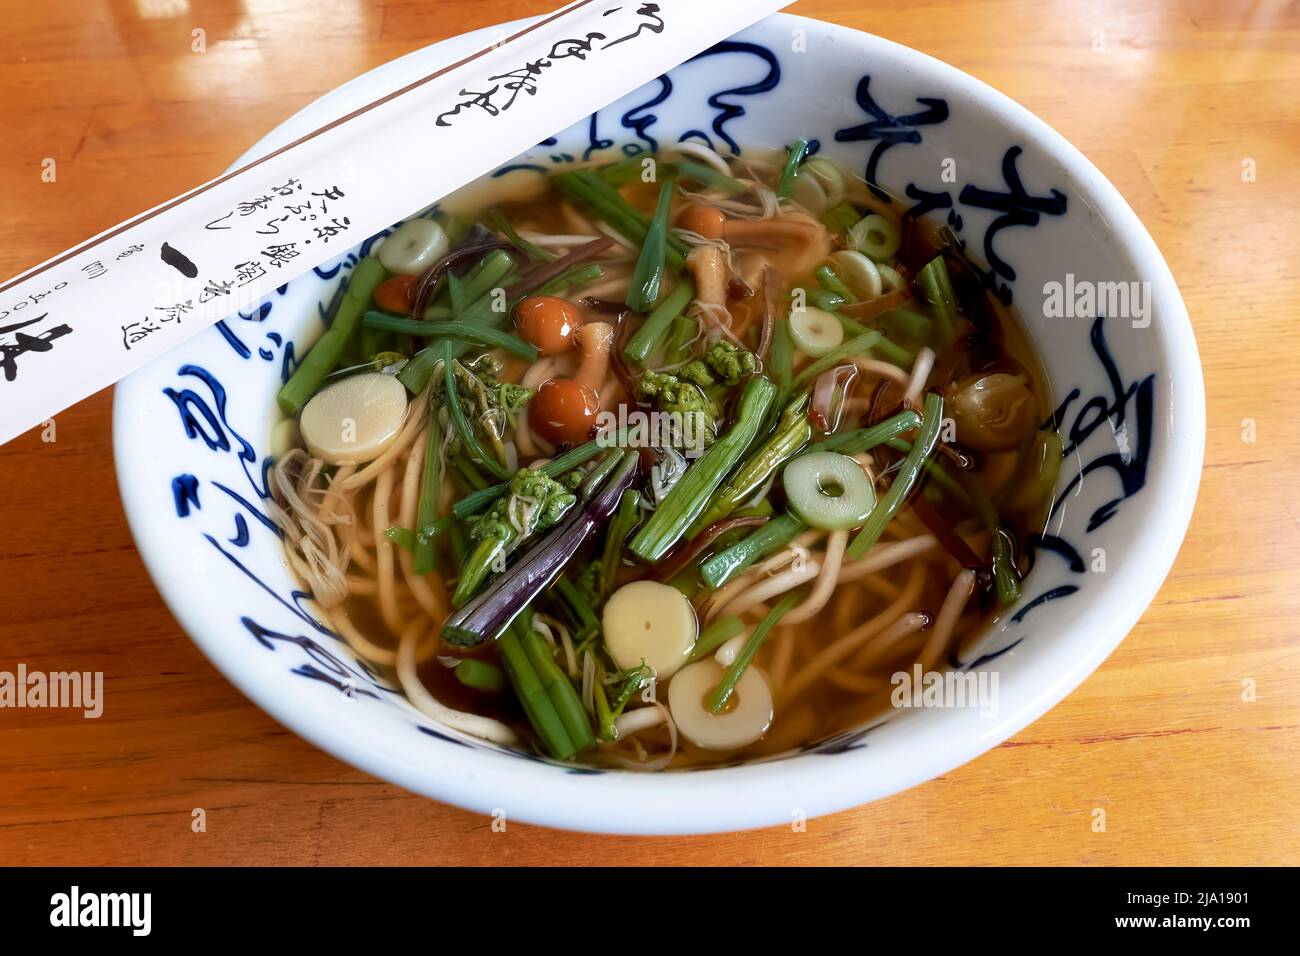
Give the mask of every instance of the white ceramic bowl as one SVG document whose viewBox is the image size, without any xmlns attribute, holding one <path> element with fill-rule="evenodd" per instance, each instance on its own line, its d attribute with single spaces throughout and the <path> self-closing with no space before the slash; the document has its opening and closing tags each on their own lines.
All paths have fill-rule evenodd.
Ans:
<svg viewBox="0 0 1300 956">
<path fill-rule="evenodd" d="M 356 254 L 294 281 L 255 309 L 195 338 L 118 386 L 114 417 L 116 465 L 125 509 L 142 555 L 163 597 L 186 631 L 229 679 L 283 724 L 349 763 L 414 791 L 484 813 L 564 828 L 623 833 L 695 833 L 780 824 L 878 799 L 950 770 L 1010 737 L 1068 694 L 1112 651 L 1151 601 L 1174 559 L 1192 510 L 1204 450 L 1204 398 L 1196 345 L 1179 292 L 1153 241 L 1124 200 L 1088 160 L 1039 119 L 997 92 L 949 66 L 880 38 L 806 19 L 778 15 L 739 35 L 532 151 L 521 162 L 545 167 L 564 157 L 649 147 L 689 136 L 722 149 L 780 146 L 801 136 L 818 138 L 820 149 L 897 195 L 939 205 L 971 256 L 1012 297 L 1048 367 L 1067 448 L 1049 540 L 1038 548 L 1022 605 L 1008 623 L 963 652 L 959 663 L 999 675 L 998 709 L 992 716 L 972 709 L 913 709 L 874 729 L 843 734 L 773 759 L 720 769 L 648 775 L 589 771 L 503 750 L 440 727 L 414 710 L 304 609 L 259 506 L 274 404 L 289 343 L 306 338 Z M 421 50 L 348 83 L 287 121 L 241 158 L 240 164 L 485 43 L 483 30 Z M 1108 317 L 1047 318 L 1044 289 L 1072 281 L 1136 282 L 1148 309 Z"/>
</svg>

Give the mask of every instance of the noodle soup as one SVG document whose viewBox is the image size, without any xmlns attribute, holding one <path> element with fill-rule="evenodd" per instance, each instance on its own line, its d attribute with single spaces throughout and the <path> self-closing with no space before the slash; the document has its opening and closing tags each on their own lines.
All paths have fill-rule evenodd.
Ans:
<svg viewBox="0 0 1300 956">
<path fill-rule="evenodd" d="M 528 198 L 487 198 L 468 215 L 435 214 L 403 224 L 356 267 L 330 327 L 280 392 L 284 451 L 272 472 L 275 520 L 285 533 L 287 561 L 313 595 L 318 616 L 433 719 L 482 738 L 563 760 L 655 771 L 771 755 L 889 715 L 899 674 L 947 669 L 961 646 L 1018 599 L 1028 539 L 1041 525 L 1061 457 L 1040 368 L 1017 324 L 986 291 L 942 227 L 897 215 L 902 203 L 881 203 L 861 180 L 797 143 L 783 152 L 724 157 L 695 143 L 612 163 L 557 169 Z"/>
</svg>

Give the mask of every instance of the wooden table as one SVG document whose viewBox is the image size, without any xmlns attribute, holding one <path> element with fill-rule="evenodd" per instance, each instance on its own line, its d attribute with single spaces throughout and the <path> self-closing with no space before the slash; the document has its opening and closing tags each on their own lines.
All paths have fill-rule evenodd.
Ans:
<svg viewBox="0 0 1300 956">
<path fill-rule="evenodd" d="M 778 829 L 716 837 L 642 840 L 566 834 L 517 824 L 497 834 L 483 818 L 411 795 L 335 761 L 270 720 L 216 673 L 167 613 L 137 557 L 117 498 L 110 447 L 110 394 L 103 393 L 58 416 L 54 443 L 33 431 L 0 451 L 0 669 L 104 670 L 108 710 L 95 722 L 62 711 L 0 710 L 0 863 L 183 864 L 875 863 L 880 864 L 1262 864 L 1300 861 L 1300 641 L 1300 513 L 1296 485 L 1300 419 L 1288 404 L 1300 379 L 1300 178 L 1300 7 L 1277 2 L 1082 0 L 922 0 L 905 4 L 804 0 L 793 11 L 877 32 L 948 61 L 1017 98 L 1080 147 L 1116 184 L 1151 230 L 1181 285 L 1198 334 L 1208 385 L 1208 449 L 1200 499 L 1183 552 L 1154 605 L 1116 653 L 1066 701 L 1015 738 L 954 773 L 879 803 L 811 822 L 805 834 Z M 214 174 L 273 125 L 326 90 L 384 61 L 450 34 L 551 8 L 552 0 L 360 0 L 330 4 L 327 22 L 304 0 L 4 0 L 0 44 L 0 277 L 6 277 Z M 191 832 L 193 809 L 206 810 L 207 832 Z M 57 181 L 42 181 L 44 159 L 56 161 Z M 196 28 L 205 31 L 206 52 L 192 52 Z M 1094 832 L 1095 809 L 1105 810 L 1106 832 Z"/>
</svg>

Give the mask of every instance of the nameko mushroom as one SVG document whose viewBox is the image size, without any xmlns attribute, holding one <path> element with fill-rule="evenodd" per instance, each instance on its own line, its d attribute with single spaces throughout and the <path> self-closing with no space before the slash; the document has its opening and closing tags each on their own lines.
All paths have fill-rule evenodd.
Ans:
<svg viewBox="0 0 1300 956">
<path fill-rule="evenodd" d="M 587 440 L 594 430 L 600 407 L 600 388 L 608 371 L 610 350 L 614 339 L 614 329 L 607 322 L 592 322 L 581 326 L 571 337 L 582 353 L 578 366 L 572 377 L 554 377 L 543 382 L 528 407 L 530 427 L 541 437 L 553 443 L 577 443 Z"/>
</svg>

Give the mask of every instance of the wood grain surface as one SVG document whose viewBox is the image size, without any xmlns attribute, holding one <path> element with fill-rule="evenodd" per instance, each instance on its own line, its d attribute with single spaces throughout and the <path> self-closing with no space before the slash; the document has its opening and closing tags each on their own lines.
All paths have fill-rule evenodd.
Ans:
<svg viewBox="0 0 1300 956">
<path fill-rule="evenodd" d="M 1292 406 L 1300 376 L 1300 185 L 1300 5 L 1236 0 L 921 0 L 909 3 L 803 0 L 792 11 L 879 33 L 952 63 L 1019 100 L 1077 144 L 1119 188 L 1154 235 L 1180 283 L 1199 338 L 1208 389 L 1208 446 L 1201 495 L 1185 546 L 1157 600 L 1117 652 L 1069 698 L 1015 738 L 961 769 L 886 801 L 792 827 L 693 839 L 600 838 L 511 824 L 500 834 L 484 818 L 414 796 L 334 760 L 273 722 L 216 673 L 168 614 L 138 559 L 116 495 L 107 391 L 58 416 L 53 443 L 33 431 L 0 450 L 0 669 L 104 670 L 107 708 L 99 721 L 56 710 L 0 710 L 0 863 L 129 864 L 827 864 L 1252 864 L 1300 862 L 1300 557 L 1297 488 L 1300 421 Z M 0 15 L 0 279 L 214 175 L 280 120 L 332 87 L 384 61 L 458 32 L 549 9 L 549 0 L 65 0 L 37 3 L 2 0 Z M 207 832 L 191 832 L 193 809 L 205 809 Z M 44 159 L 56 160 L 57 182 L 41 180 Z M 206 52 L 192 52 L 193 30 L 205 30 Z"/>
</svg>

